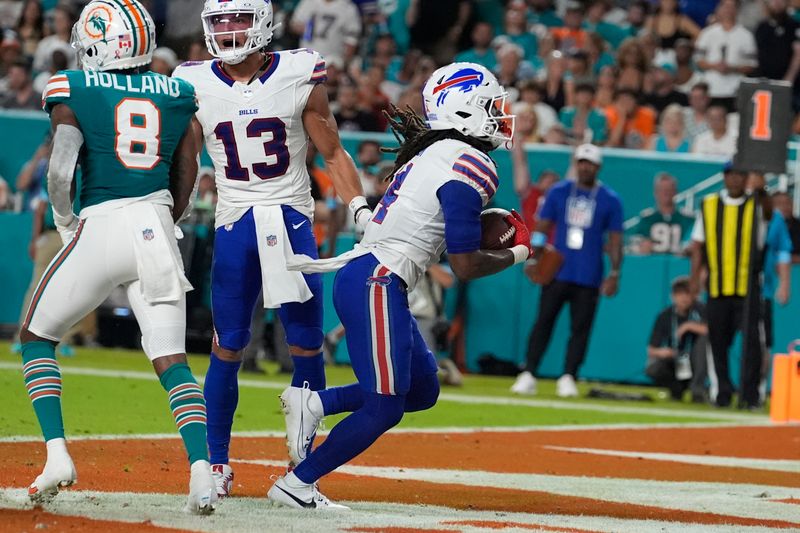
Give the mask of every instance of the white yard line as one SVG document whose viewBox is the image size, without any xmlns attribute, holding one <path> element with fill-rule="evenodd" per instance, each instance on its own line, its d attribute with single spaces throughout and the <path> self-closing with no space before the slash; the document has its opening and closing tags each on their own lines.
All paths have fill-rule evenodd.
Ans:
<svg viewBox="0 0 800 533">
<path fill-rule="evenodd" d="M 531 527 L 567 527 L 613 533 L 638 533 L 652 531 L 671 533 L 766 533 L 774 530 L 757 526 L 714 526 L 652 520 L 630 520 L 608 517 L 463 510 L 437 506 L 358 502 L 344 502 L 353 507 L 351 512 L 319 512 L 294 510 L 272 506 L 266 499 L 237 497 L 229 499 L 220 504 L 215 514 L 207 517 L 193 517 L 180 511 L 185 502 L 185 496 L 176 495 L 83 491 L 73 489 L 60 493 L 54 502 L 46 506 L 46 511 L 62 515 L 137 523 L 148 521 L 157 526 L 209 532 L 232 532 L 345 531 L 351 528 L 419 528 L 470 533 L 496 533 L 498 529 L 489 525 L 493 522 L 519 524 L 523 527 L 504 527 L 501 531 L 511 533 L 537 531 Z M 25 489 L 0 488 L 0 509 L 30 509 Z M 484 527 L 452 524 L 465 521 L 488 522 Z"/>
<path fill-rule="evenodd" d="M 732 412 L 653 408 L 634 406 L 623 406 L 584 402 L 574 403 L 569 401 L 528 399 L 509 397 L 484 396 L 448 393 L 441 393 L 439 400 L 463 404 L 477 404 L 511 406 L 554 409 L 561 410 L 588 411 L 621 414 L 633 414 L 674 418 L 693 418 L 701 420 L 719 420 L 757 423 L 769 421 L 766 415 L 741 414 Z M 121 378 L 154 381 L 158 380 L 155 374 L 150 372 L 111 370 L 104 369 L 62 366 L 62 374 L 90 376 L 110 378 Z M 239 379 L 239 387 L 275 390 L 282 390 L 287 384 L 283 382 L 264 381 Z M 16 370 L 21 372 L 20 365 L 0 361 L 0 370 Z M 202 385 L 204 381 L 202 377 L 197 379 Z"/>
<path fill-rule="evenodd" d="M 674 462 L 689 464 L 775 471 L 794 473 L 800 473 L 800 460 L 784 460 L 703 455 L 697 455 L 627 451 L 587 448 L 552 446 L 543 446 L 549 449 L 577 453 L 607 456 Z"/>
<path fill-rule="evenodd" d="M 567 496 L 575 496 L 625 504 L 636 504 L 670 509 L 727 515 L 749 518 L 800 521 L 796 506 L 773 501 L 800 497 L 800 488 L 768 486 L 763 485 L 704 482 L 678 482 L 638 479 L 606 478 L 582 476 L 564 476 L 521 473 L 501 473 L 478 471 L 344 465 L 336 472 L 347 474 L 397 480 L 411 480 L 445 484 L 545 492 Z M 273 467 L 285 467 L 285 461 L 257 460 L 232 460 L 232 462 Z"/>
</svg>

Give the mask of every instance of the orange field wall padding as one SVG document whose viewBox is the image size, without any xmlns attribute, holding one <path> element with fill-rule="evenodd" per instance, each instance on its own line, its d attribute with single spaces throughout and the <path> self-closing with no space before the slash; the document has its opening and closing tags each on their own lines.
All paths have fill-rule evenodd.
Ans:
<svg viewBox="0 0 800 533">
<path fill-rule="evenodd" d="M 794 351 L 790 354 L 789 383 L 789 394 L 788 417 L 790 422 L 800 422 L 800 352 Z"/>
<path fill-rule="evenodd" d="M 772 378 L 770 408 L 770 418 L 773 423 L 781 423 L 788 422 L 789 418 L 790 388 L 790 372 L 791 356 L 783 354 L 778 354 L 773 357 L 772 364 Z"/>
</svg>

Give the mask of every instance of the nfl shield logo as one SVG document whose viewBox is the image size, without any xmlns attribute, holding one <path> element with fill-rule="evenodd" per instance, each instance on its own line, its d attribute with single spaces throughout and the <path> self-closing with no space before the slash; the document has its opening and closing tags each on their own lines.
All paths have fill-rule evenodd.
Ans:
<svg viewBox="0 0 800 533">
<path fill-rule="evenodd" d="M 154 239 L 154 234 L 153 230 L 148 228 L 148 229 L 143 230 L 143 239 L 146 241 L 150 241 Z"/>
<path fill-rule="evenodd" d="M 277 245 L 277 237 L 274 235 L 268 235 L 267 238 L 267 245 L 271 247 L 273 247 Z"/>
</svg>

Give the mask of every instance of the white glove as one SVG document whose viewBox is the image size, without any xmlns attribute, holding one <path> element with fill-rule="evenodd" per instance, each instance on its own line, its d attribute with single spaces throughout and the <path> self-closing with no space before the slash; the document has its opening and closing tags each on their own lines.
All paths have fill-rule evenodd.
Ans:
<svg viewBox="0 0 800 533">
<path fill-rule="evenodd" d="M 349 209 L 354 218 L 355 225 L 362 231 L 365 231 L 367 226 L 371 219 L 373 214 L 369 208 L 365 196 L 356 196 L 349 202 Z"/>
<path fill-rule="evenodd" d="M 54 219 L 57 231 L 58 231 L 63 244 L 66 245 L 71 242 L 74 237 L 79 224 L 79 219 L 72 213 L 66 217 L 60 217 L 54 213 Z"/>
<path fill-rule="evenodd" d="M 184 234 L 182 230 L 178 224 L 174 224 L 174 233 L 176 240 L 181 240 L 184 238 Z"/>
</svg>

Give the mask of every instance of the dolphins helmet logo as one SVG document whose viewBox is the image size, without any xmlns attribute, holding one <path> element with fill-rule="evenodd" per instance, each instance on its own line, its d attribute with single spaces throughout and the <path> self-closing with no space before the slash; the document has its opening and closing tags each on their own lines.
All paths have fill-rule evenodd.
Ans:
<svg viewBox="0 0 800 533">
<path fill-rule="evenodd" d="M 91 11 L 87 17 L 84 27 L 86 34 L 92 38 L 106 40 L 106 35 L 109 23 L 111 23 L 112 15 L 109 9 L 104 6 L 98 6 Z"/>
<path fill-rule="evenodd" d="M 483 73 L 473 68 L 464 68 L 454 73 L 446 79 L 441 79 L 433 89 L 432 94 L 435 95 L 439 94 L 436 103 L 437 106 L 442 104 L 450 91 L 457 89 L 464 93 L 469 92 L 483 83 L 484 77 Z"/>
</svg>

